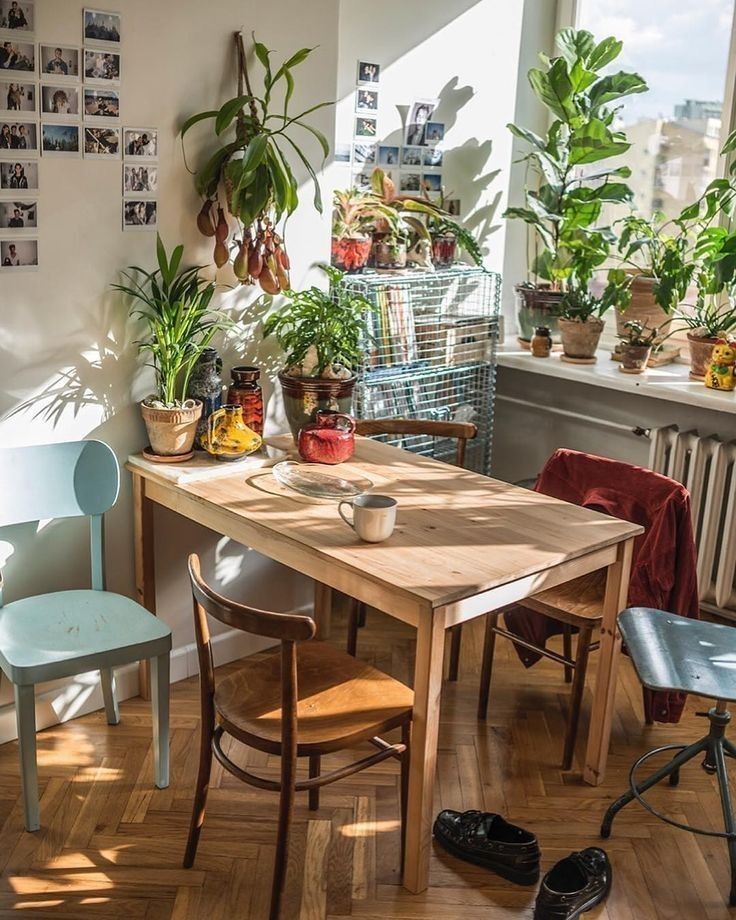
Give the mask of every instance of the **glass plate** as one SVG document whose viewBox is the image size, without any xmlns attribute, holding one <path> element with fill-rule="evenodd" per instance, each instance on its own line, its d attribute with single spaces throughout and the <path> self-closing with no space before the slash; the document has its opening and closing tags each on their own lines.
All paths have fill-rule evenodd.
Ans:
<svg viewBox="0 0 736 920">
<path fill-rule="evenodd" d="M 277 463 L 272 469 L 273 474 L 279 483 L 302 494 L 312 497 L 338 500 L 354 497 L 371 489 L 374 485 L 369 479 L 357 477 L 349 478 L 326 474 L 323 470 L 330 467 L 318 464 L 304 464 L 290 460 Z"/>
</svg>

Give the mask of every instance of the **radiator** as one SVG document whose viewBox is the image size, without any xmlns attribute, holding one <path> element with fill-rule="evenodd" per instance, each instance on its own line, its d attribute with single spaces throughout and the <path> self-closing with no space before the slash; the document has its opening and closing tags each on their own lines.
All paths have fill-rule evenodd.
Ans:
<svg viewBox="0 0 736 920">
<path fill-rule="evenodd" d="M 701 437 L 696 431 L 680 432 L 675 425 L 651 430 L 651 442 L 649 460 L 649 467 L 683 484 L 690 490 L 693 524 L 698 554 L 697 568 L 700 600 L 703 607 L 732 619 L 736 619 L 736 592 L 734 584 L 736 573 L 736 441 L 724 443 L 717 436 Z"/>
</svg>

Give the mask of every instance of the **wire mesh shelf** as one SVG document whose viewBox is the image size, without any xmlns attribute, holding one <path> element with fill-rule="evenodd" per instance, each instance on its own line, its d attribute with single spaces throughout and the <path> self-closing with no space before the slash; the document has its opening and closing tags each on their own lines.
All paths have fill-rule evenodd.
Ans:
<svg viewBox="0 0 736 920">
<path fill-rule="evenodd" d="M 459 265 L 433 273 L 420 272 L 372 273 L 344 277 L 342 285 L 352 293 L 364 295 L 375 307 L 369 317 L 370 335 L 355 392 L 356 415 L 361 418 L 399 417 L 451 421 L 472 421 L 478 428 L 478 437 L 467 445 L 466 466 L 480 473 L 490 474 L 495 382 L 496 376 L 495 353 L 498 340 L 501 276 L 472 266 Z M 432 437 L 391 435 L 381 439 L 411 451 L 453 463 L 456 446 L 453 440 Z"/>
</svg>

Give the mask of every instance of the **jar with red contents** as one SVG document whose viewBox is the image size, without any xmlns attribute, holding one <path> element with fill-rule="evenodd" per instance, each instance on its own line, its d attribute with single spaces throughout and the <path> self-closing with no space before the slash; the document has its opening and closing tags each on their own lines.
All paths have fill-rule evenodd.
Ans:
<svg viewBox="0 0 736 920">
<path fill-rule="evenodd" d="M 262 390 L 259 383 L 260 369 L 252 366 L 238 366 L 231 369 L 232 382 L 228 391 L 227 404 L 242 406 L 243 420 L 248 427 L 259 435 L 263 435 L 263 426 L 264 410 Z"/>
</svg>

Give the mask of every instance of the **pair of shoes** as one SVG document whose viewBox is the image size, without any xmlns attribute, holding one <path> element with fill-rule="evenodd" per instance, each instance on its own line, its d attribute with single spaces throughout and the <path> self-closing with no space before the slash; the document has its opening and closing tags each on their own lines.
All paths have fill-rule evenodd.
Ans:
<svg viewBox="0 0 736 920">
<path fill-rule="evenodd" d="M 463 860 L 489 869 L 507 880 L 520 885 L 533 885 L 538 881 L 540 873 L 540 850 L 536 836 L 528 831 L 509 823 L 499 815 L 472 810 L 463 813 L 445 809 L 436 818 L 433 829 L 435 838 L 451 854 Z M 606 853 L 597 847 L 592 847 L 574 853 L 558 862 L 544 877 L 536 900 L 534 920 L 577 920 L 581 914 L 605 900 L 611 890 L 612 870 Z"/>
</svg>

